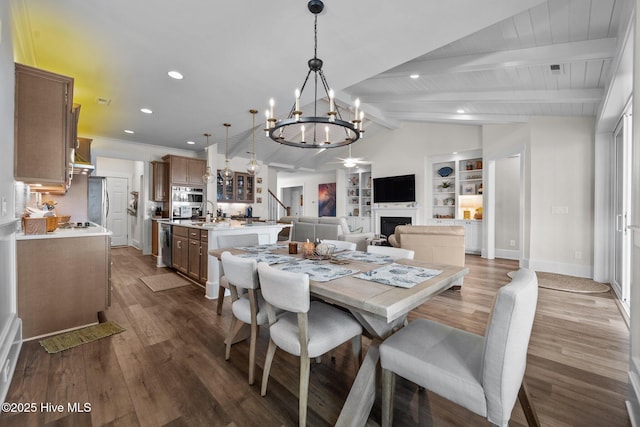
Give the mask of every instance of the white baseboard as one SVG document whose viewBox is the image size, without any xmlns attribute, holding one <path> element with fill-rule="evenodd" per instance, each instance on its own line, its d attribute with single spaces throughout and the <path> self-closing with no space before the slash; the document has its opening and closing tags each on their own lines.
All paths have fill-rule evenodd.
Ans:
<svg viewBox="0 0 640 427">
<path fill-rule="evenodd" d="M 497 258 L 515 260 L 519 260 L 520 258 L 520 251 L 516 250 L 504 249 L 500 249 L 496 248 L 495 251 L 495 257 Z"/>
<path fill-rule="evenodd" d="M 529 260 L 529 268 L 537 271 L 561 274 L 586 278 L 593 278 L 593 266 L 591 265 L 571 264 L 552 261 L 540 260 Z"/>
<path fill-rule="evenodd" d="M 0 338 L 0 402 L 4 402 L 14 373 L 22 343 L 22 328 L 21 319 L 13 312 L 4 329 Z"/>
</svg>

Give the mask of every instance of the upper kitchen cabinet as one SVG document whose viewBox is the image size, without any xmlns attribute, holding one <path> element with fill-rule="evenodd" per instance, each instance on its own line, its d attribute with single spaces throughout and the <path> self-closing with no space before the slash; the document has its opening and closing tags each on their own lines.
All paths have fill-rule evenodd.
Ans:
<svg viewBox="0 0 640 427">
<path fill-rule="evenodd" d="M 155 161 L 151 161 L 152 171 L 152 200 L 158 202 L 164 202 L 168 200 L 167 193 L 168 195 L 167 174 L 167 164 L 163 162 Z"/>
<path fill-rule="evenodd" d="M 163 156 L 163 160 L 168 164 L 170 185 L 205 185 L 203 178 L 206 167 L 206 161 L 204 160 L 178 156 L 171 155 Z"/>
<path fill-rule="evenodd" d="M 73 158 L 73 149 L 76 145 L 76 130 L 79 107 L 73 104 L 73 78 L 60 75 L 19 64 L 15 64 L 15 125 L 14 174 L 15 179 L 27 183 L 38 183 L 56 188 L 61 191 L 66 191 L 70 183 Z"/>
</svg>

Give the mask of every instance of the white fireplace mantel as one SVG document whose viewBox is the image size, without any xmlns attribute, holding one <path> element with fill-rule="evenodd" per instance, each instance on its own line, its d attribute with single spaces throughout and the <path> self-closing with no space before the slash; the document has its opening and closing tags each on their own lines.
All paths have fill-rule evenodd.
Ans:
<svg viewBox="0 0 640 427">
<path fill-rule="evenodd" d="M 373 214 L 374 231 L 376 235 L 379 235 L 381 231 L 380 226 L 380 221 L 381 217 L 410 217 L 412 225 L 417 223 L 418 206 L 383 206 L 375 207 L 372 208 Z"/>
</svg>

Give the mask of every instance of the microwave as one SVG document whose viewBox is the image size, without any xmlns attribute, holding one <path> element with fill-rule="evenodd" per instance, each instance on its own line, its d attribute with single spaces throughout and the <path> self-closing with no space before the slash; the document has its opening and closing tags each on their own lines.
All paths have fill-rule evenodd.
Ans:
<svg viewBox="0 0 640 427">
<path fill-rule="evenodd" d="M 194 215 L 193 214 L 192 206 L 174 206 L 173 209 L 173 217 L 176 218 L 190 218 Z"/>
</svg>

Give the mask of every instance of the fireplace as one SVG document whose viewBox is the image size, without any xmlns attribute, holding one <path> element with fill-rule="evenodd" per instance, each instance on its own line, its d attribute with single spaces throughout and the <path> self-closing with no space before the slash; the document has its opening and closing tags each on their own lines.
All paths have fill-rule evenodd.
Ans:
<svg viewBox="0 0 640 427">
<path fill-rule="evenodd" d="M 395 233 L 395 226 L 402 225 L 412 225 L 412 217 L 395 217 L 397 216 L 391 217 L 384 216 L 380 218 L 380 230 L 381 230 L 380 234 L 384 236 L 388 236 Z"/>
<path fill-rule="evenodd" d="M 372 209 L 374 230 L 375 234 L 388 236 L 388 235 L 393 233 L 396 225 L 398 224 L 393 225 L 390 232 L 385 232 L 381 230 L 382 218 L 396 218 L 401 217 L 404 221 L 399 224 L 413 224 L 411 225 L 419 224 L 418 217 L 418 208 L 414 203 L 409 206 L 389 205 L 374 205 Z"/>
</svg>

